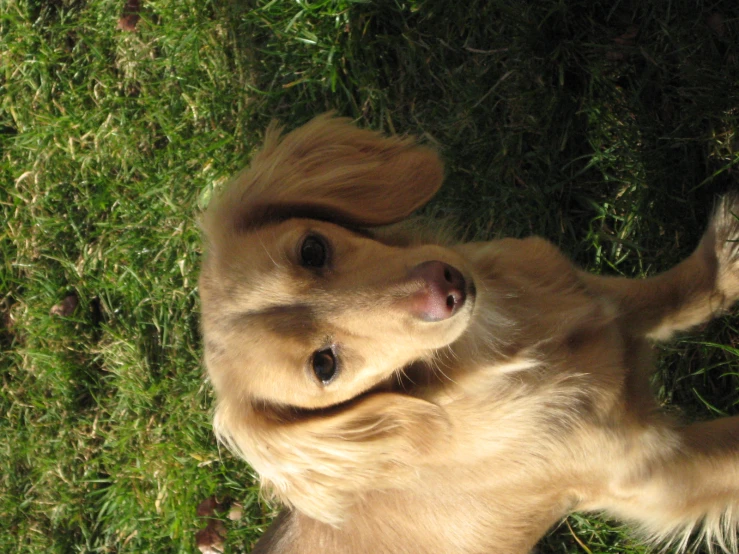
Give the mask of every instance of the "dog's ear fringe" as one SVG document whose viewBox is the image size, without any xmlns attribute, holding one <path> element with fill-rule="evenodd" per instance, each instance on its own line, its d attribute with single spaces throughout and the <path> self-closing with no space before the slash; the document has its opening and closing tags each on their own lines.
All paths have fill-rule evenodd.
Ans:
<svg viewBox="0 0 739 554">
<path fill-rule="evenodd" d="M 263 493 L 313 518 L 333 526 L 339 526 L 346 510 L 365 493 L 407 484 L 414 472 L 413 461 L 422 458 L 419 454 L 448 443 L 449 423 L 444 412 L 440 407 L 422 400 L 398 394 L 378 393 L 364 398 L 349 408 L 332 415 L 322 415 L 285 423 L 264 416 L 252 407 L 233 406 L 223 399 L 217 407 L 214 420 L 215 436 L 233 452 L 251 464 L 260 477 Z"/>
<path fill-rule="evenodd" d="M 370 227 L 384 225 L 400 221 L 427 202 L 436 192 L 443 181 L 444 167 L 437 152 L 430 147 L 419 145 L 415 138 L 382 135 L 378 132 L 359 128 L 346 118 L 340 118 L 329 112 L 318 117 L 284 136 L 280 126 L 274 123 L 268 128 L 263 147 L 252 159 L 250 167 L 235 177 L 220 195 L 216 195 L 201 219 L 201 225 L 211 243 L 219 243 L 219 233 L 236 233 L 290 217 L 310 217 L 350 225 Z"/>
</svg>

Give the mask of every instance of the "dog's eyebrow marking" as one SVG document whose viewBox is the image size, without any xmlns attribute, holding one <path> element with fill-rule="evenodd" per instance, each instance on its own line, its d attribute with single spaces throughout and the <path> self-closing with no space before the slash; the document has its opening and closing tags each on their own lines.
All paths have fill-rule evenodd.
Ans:
<svg viewBox="0 0 739 554">
<path fill-rule="evenodd" d="M 311 307 L 303 304 L 283 305 L 274 306 L 260 310 L 252 310 L 236 315 L 235 319 L 238 323 L 257 327 L 282 337 L 296 339 L 307 342 L 318 331 L 317 319 Z"/>
<path fill-rule="evenodd" d="M 316 219 L 316 220 L 339 224 L 352 222 L 352 217 L 336 208 L 306 201 L 292 202 L 277 201 L 273 203 L 257 203 L 236 221 L 236 230 L 242 232 L 248 232 L 269 224 L 296 218 Z"/>
<path fill-rule="evenodd" d="M 337 207 L 309 201 L 298 201 L 294 202 L 276 201 L 275 203 L 263 202 L 255 204 L 235 221 L 235 231 L 242 233 L 251 232 L 268 225 L 296 218 L 303 219 L 310 219 L 339 225 L 348 230 L 364 236 L 372 236 L 362 228 L 362 221 Z"/>
</svg>

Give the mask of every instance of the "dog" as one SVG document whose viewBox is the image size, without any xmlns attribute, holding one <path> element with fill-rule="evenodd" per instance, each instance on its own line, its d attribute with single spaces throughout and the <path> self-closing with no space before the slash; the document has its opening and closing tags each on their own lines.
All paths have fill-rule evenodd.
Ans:
<svg viewBox="0 0 739 554">
<path fill-rule="evenodd" d="M 347 120 L 328 113 L 287 134 L 273 124 L 252 164 L 211 201 L 201 220 L 206 246 L 200 281 L 205 362 L 217 399 L 213 428 L 221 441 L 255 468 L 264 489 L 285 507 L 255 547 L 254 553 L 474 553 L 523 554 L 531 551 L 547 530 L 572 511 L 601 512 L 629 524 L 645 541 L 685 550 L 700 540 L 714 550 L 736 552 L 739 517 L 739 417 L 684 425 L 661 413 L 650 393 L 651 345 L 727 311 L 739 296 L 739 196 L 729 194 L 719 202 L 703 238 L 692 255 L 666 273 L 643 279 L 596 276 L 576 268 L 554 245 L 539 237 L 458 244 L 425 228 L 409 217 L 440 188 L 445 171 L 437 151 L 414 140 L 358 128 Z"/>
</svg>

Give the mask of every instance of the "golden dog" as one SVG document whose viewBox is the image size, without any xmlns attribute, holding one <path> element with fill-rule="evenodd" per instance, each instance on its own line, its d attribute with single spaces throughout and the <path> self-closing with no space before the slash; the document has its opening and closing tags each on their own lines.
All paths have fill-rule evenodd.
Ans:
<svg viewBox="0 0 739 554">
<path fill-rule="evenodd" d="M 551 526 L 573 510 L 603 512 L 633 525 L 645 540 L 687 548 L 694 537 L 726 552 L 736 552 L 739 515 L 739 417 L 683 426 L 660 413 L 649 392 L 650 342 L 664 340 L 728 309 L 739 294 L 739 223 L 732 212 L 739 204 L 733 196 L 722 199 L 700 244 L 691 256 L 667 273 L 641 280 L 590 275 L 574 267 L 552 244 L 538 237 L 456 245 L 401 222 L 432 197 L 443 181 L 443 165 L 434 150 L 404 139 L 359 129 L 346 120 L 325 115 L 284 136 L 273 126 L 251 166 L 214 199 L 202 219 L 207 248 L 200 284 L 206 364 L 218 398 L 214 427 L 219 438 L 254 467 L 266 488 L 287 506 L 255 548 L 256 553 L 473 553 L 520 554 L 529 552 Z"/>
</svg>

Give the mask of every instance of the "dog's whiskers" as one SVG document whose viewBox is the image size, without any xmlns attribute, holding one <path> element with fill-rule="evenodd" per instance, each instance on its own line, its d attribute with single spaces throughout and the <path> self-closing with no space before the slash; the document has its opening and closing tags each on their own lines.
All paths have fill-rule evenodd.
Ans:
<svg viewBox="0 0 739 554">
<path fill-rule="evenodd" d="M 257 236 L 260 245 L 264 251 L 267 256 L 276 268 L 279 268 L 283 266 L 277 262 L 272 255 L 267 247 L 264 243 L 261 237 Z"/>
</svg>

